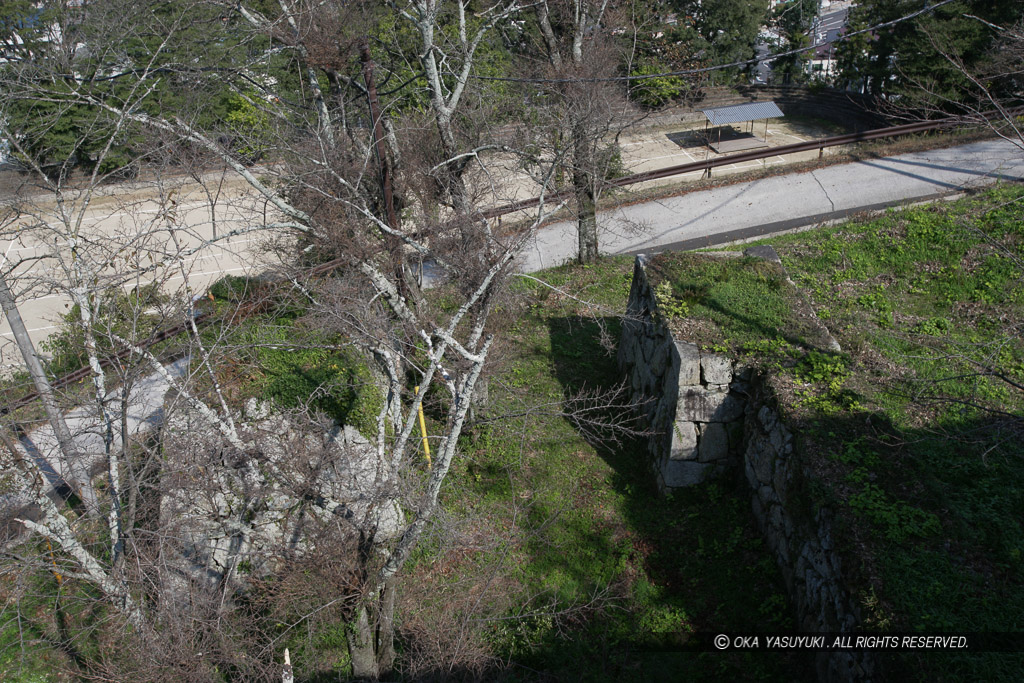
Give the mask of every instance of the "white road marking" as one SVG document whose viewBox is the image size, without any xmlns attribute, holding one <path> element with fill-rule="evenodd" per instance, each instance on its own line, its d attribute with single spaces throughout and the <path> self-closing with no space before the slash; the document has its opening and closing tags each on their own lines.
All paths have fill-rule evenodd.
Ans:
<svg viewBox="0 0 1024 683">
<path fill-rule="evenodd" d="M 46 326 L 34 328 L 26 330 L 30 333 L 38 331 L 57 329 L 60 327 L 56 325 Z M 13 338 L 13 332 L 1 332 L 0 337 Z"/>
<path fill-rule="evenodd" d="M 9 245 L 3 256 L 0 260 L 0 266 L 6 263 L 8 255 L 11 250 L 14 244 L 13 240 Z"/>
<path fill-rule="evenodd" d="M 639 165 L 664 159 L 669 159 L 681 156 L 685 156 L 687 158 L 692 160 L 694 158 L 685 151 L 680 151 L 672 154 L 654 157 L 644 157 L 638 160 L 638 166 Z"/>
</svg>

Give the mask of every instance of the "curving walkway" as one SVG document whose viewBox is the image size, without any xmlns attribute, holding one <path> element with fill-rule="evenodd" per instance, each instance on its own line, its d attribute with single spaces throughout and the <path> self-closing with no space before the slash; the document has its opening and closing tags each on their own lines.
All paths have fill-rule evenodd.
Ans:
<svg viewBox="0 0 1024 683">
<path fill-rule="evenodd" d="M 936 198 L 1000 180 L 1024 181 L 1024 151 L 1007 141 L 993 140 L 962 146 L 831 166 L 809 172 L 795 173 L 684 194 L 680 196 L 599 212 L 600 241 L 602 254 L 656 253 L 661 251 L 699 248 L 842 219 L 855 213 Z M 564 221 L 543 227 L 520 261 L 523 272 L 532 272 L 564 263 L 575 258 L 578 245 L 574 221 Z"/>
<path fill-rule="evenodd" d="M 128 438 L 134 438 L 149 431 L 159 425 L 163 418 L 164 398 L 172 386 L 163 373 L 154 372 L 133 382 L 126 398 Z M 65 413 L 65 419 L 79 453 L 87 459 L 89 468 L 94 472 L 101 467 L 105 467 L 105 448 L 102 422 L 96 404 L 90 404 Z M 52 428 L 47 422 L 22 435 L 18 445 L 24 450 L 24 454 L 30 456 L 55 490 L 61 487 L 68 468 L 58 444 Z M 184 357 L 164 366 L 168 374 L 175 379 L 185 378 L 189 367 L 189 357 Z M 113 404 L 111 408 L 116 414 L 120 412 L 121 390 L 115 389 L 108 393 L 108 398 Z M 121 429 L 115 429 L 112 447 L 117 452 L 121 447 Z M 5 501 L 9 504 L 16 501 Z"/>
</svg>

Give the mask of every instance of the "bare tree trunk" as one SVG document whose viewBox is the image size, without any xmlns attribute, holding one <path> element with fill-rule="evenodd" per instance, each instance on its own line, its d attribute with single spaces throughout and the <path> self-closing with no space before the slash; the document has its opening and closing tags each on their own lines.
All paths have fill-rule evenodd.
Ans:
<svg viewBox="0 0 1024 683">
<path fill-rule="evenodd" d="M 389 677 L 392 672 L 396 655 L 394 647 L 394 615 L 396 591 L 394 579 L 388 579 L 384 584 L 379 594 L 359 608 L 353 628 L 348 634 L 348 642 L 353 676 L 358 679 L 367 680 L 376 680 Z"/>
<path fill-rule="evenodd" d="M 381 190 L 384 207 L 384 219 L 391 228 L 398 231 L 401 227 L 395 208 L 391 163 L 386 150 L 383 117 L 379 104 L 375 81 L 375 67 L 371 54 L 368 39 L 364 38 L 360 45 L 360 58 L 363 68 L 363 73 L 370 113 L 375 152 L 379 166 Z M 389 240 L 397 266 L 396 279 L 403 287 L 402 294 L 419 304 L 422 296 L 417 282 L 406 262 L 404 244 L 393 238 Z"/>
<path fill-rule="evenodd" d="M 510 0 L 505 4 L 496 4 L 477 17 L 487 16 L 483 24 L 471 31 L 467 18 L 467 2 L 458 2 L 458 34 L 456 50 L 461 58 L 461 65 L 454 67 L 448 63 L 448 57 L 436 42 L 440 18 L 443 13 L 442 4 L 436 0 L 416 0 L 411 12 L 402 11 L 403 15 L 413 23 L 421 38 L 421 62 L 427 82 L 434 117 L 445 162 L 440 170 L 441 181 L 455 212 L 462 216 L 470 215 L 472 207 L 464 176 L 469 157 L 460 158 L 454 126 L 457 112 L 474 64 L 476 51 L 485 35 L 500 21 L 520 9 L 518 0 Z M 449 88 L 442 77 L 442 73 L 454 77 L 454 82 Z M 440 65 L 436 55 L 440 53 L 443 57 Z"/>
<path fill-rule="evenodd" d="M 0 432 L 0 441 L 11 455 L 11 470 L 20 471 L 21 481 L 17 482 L 22 493 L 32 500 L 41 513 L 41 519 L 37 521 L 26 519 L 14 519 L 28 530 L 54 542 L 77 562 L 82 572 L 81 576 L 99 589 L 135 629 L 139 635 L 148 636 L 150 632 L 143 611 L 122 579 L 108 572 L 77 538 L 67 519 L 43 490 L 43 481 L 37 468 L 23 460 L 13 442 L 7 435 Z"/>
<path fill-rule="evenodd" d="M 579 246 L 578 261 L 582 264 L 591 264 L 596 263 L 598 256 L 598 244 L 596 210 L 596 203 L 589 184 L 577 184 L 575 188 Z"/>
<path fill-rule="evenodd" d="M 584 264 L 596 263 L 599 251 L 596 214 L 598 191 L 597 183 L 604 175 L 596 166 L 595 149 L 608 130 L 609 120 L 601 105 L 605 93 L 596 93 L 597 83 L 591 83 L 576 87 L 567 83 L 558 93 L 565 107 L 562 121 L 566 123 L 565 137 L 570 138 L 573 167 L 571 179 L 577 216 L 578 246 L 578 262 Z M 608 0 L 572 0 L 564 5 L 564 21 L 552 25 L 548 0 L 539 0 L 533 7 L 551 66 L 560 77 L 607 76 L 611 71 L 602 71 L 602 64 L 606 62 L 607 54 L 594 46 L 594 38 L 587 38 L 593 27 L 600 26 L 609 4 Z M 556 135 L 561 143 L 561 128 Z"/>
<path fill-rule="evenodd" d="M 380 674 L 375 649 L 376 641 L 373 624 L 371 624 L 366 607 L 361 606 L 357 613 L 355 622 L 347 637 L 352 668 L 353 677 L 358 680 L 378 680 Z"/>
<path fill-rule="evenodd" d="M 594 189 L 594 160 L 583 122 L 577 122 L 573 129 L 574 156 L 573 185 L 577 218 L 579 247 L 578 260 L 581 264 L 591 264 L 596 262 L 598 257 L 598 242 L 596 208 L 596 199 Z"/>
<path fill-rule="evenodd" d="M 394 639 L 394 615 L 396 591 L 394 579 L 385 582 L 383 593 L 380 600 L 377 617 L 377 642 L 378 646 L 377 658 L 380 676 L 389 676 L 392 670 L 395 658 Z"/>
<path fill-rule="evenodd" d="M 471 211 L 471 206 L 464 178 L 466 163 L 465 159 L 453 160 L 458 154 L 458 147 L 452 129 L 451 117 L 447 115 L 438 115 L 437 121 L 443 156 L 449 160 L 444 166 L 441 172 L 444 185 L 454 209 L 458 215 L 469 215 Z"/>
<path fill-rule="evenodd" d="M 57 403 L 51 386 L 39 361 L 37 353 L 22 319 L 4 274 L 0 272 L 0 306 L 7 318 L 13 334 L 44 408 L 67 467 L 67 476 L 62 473 L 69 485 L 81 499 L 90 513 L 97 511 L 97 500 L 91 483 L 87 465 L 76 447 L 72 436 L 60 408 Z"/>
</svg>

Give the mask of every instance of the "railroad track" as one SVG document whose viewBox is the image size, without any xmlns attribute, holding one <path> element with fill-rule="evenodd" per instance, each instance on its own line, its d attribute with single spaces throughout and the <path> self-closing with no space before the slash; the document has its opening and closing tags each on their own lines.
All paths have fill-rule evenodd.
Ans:
<svg viewBox="0 0 1024 683">
<path fill-rule="evenodd" d="M 770 148 L 755 150 L 628 175 L 608 181 L 610 186 L 621 187 L 702 170 L 708 170 L 742 162 L 815 150 L 822 154 L 826 148 L 953 127 L 965 123 L 962 119 L 951 118 L 934 121 L 925 121 L 842 135 Z M 537 206 L 542 202 L 563 199 L 572 196 L 572 190 L 564 190 L 547 195 L 519 201 L 482 211 L 479 215 L 487 220 Z M 187 330 L 191 323 L 186 321 L 156 332 L 140 344 L 142 348 L 147 348 Z M 53 388 L 62 388 L 87 378 L 92 370 L 88 365 L 52 380 Z M 38 399 L 38 393 L 33 391 L 0 408 L 0 415 L 5 415 Z M 309 276 L 322 275 L 341 265 L 343 259 L 336 259 L 310 269 Z M 992 112 L 984 116 L 990 120 L 1005 116 L 1024 116 L 1024 106 L 1004 112 Z M 132 351 L 126 350 L 100 361 L 104 367 L 109 367 L 113 362 L 127 357 Z M 202 324 L 210 317 L 210 313 L 199 311 L 194 317 L 195 324 Z"/>
<path fill-rule="evenodd" d="M 622 187 L 648 181 L 662 179 L 696 171 L 707 171 L 732 164 L 809 151 L 819 150 L 819 157 L 826 148 L 953 127 L 965 124 L 959 117 L 933 121 L 925 121 L 796 143 L 775 147 L 753 150 L 717 158 L 683 164 L 624 176 L 607 181 L 607 186 Z M 556 201 L 571 197 L 574 190 L 569 189 L 515 202 L 482 211 L 480 215 L 487 220 L 537 206 L 543 201 Z M 1007 115 L 1016 116 L 1024 115 L 1024 106 L 1005 112 L 991 112 L 984 117 L 991 120 Z"/>
</svg>

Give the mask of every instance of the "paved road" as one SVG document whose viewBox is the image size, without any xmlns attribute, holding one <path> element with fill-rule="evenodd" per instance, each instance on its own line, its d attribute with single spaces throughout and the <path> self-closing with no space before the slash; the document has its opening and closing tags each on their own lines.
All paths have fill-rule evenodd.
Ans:
<svg viewBox="0 0 1024 683">
<path fill-rule="evenodd" d="M 132 439 L 157 427 L 163 419 L 164 398 L 172 385 L 163 373 L 155 372 L 133 383 L 127 397 L 127 433 Z M 97 406 L 90 404 L 65 413 L 65 419 L 79 453 L 86 458 L 87 469 L 95 474 L 98 468 L 105 467 L 105 452 L 102 423 Z M 45 423 L 23 435 L 18 446 L 23 450 L 23 454 L 31 457 L 54 489 L 61 488 L 69 473 L 69 467 L 62 454 L 51 426 Z M 164 366 L 168 375 L 175 380 L 183 379 L 188 374 L 189 360 L 187 356 Z M 0 495 L 0 517 L 4 510 L 18 508 L 26 502 L 20 495 Z M 114 410 L 119 410 L 120 390 L 113 390 L 107 395 L 116 404 Z M 121 447 L 120 430 L 115 427 L 113 448 L 116 453 Z"/>
<path fill-rule="evenodd" d="M 987 142 L 954 149 L 917 153 L 895 158 L 829 167 L 810 173 L 788 175 L 684 195 L 680 197 L 603 213 L 600 217 L 604 253 L 653 252 L 669 248 L 694 248 L 835 218 L 856 210 L 929 197 L 990 180 L 997 175 L 1024 176 L 1020 151 L 1006 143 Z M 213 224 L 205 196 L 194 188 L 177 195 L 174 206 L 137 194 L 103 200 L 90 209 L 83 225 L 94 247 L 116 253 L 128 244 L 138 244 L 139 253 L 174 254 L 178 249 L 167 243 L 168 231 L 154 230 L 168 221 L 178 226 L 182 249 L 193 248 L 215 233 L 220 234 L 263 219 L 265 208 L 244 189 L 234 184 L 219 196 Z M 30 233 L 0 240 L 0 263 L 23 261 L 14 278 L 28 284 L 67 263 L 67 233 L 40 213 L 37 227 Z M 185 265 L 191 287 L 200 290 L 225 273 L 240 273 L 261 268 L 255 245 L 263 236 L 243 235 L 194 254 Z M 524 270 L 532 271 L 561 263 L 575 256 L 576 238 L 573 224 L 564 223 L 546 227 L 523 259 Z M 37 342 L 56 329 L 56 317 L 67 310 L 68 299 L 43 287 L 25 293 L 23 283 L 17 293 L 22 303 L 22 314 Z M 678 163 L 677 154 L 691 154 L 673 136 L 662 131 L 643 133 L 627 141 L 631 167 L 642 168 Z M 0 365 L 21 366 L 5 320 L 0 320 Z M 171 258 L 163 274 L 166 290 L 182 286 L 184 279 Z M 168 209 L 173 209 L 173 220 L 167 221 Z M 134 284 L 145 284 L 155 273 Z"/>
<path fill-rule="evenodd" d="M 692 249 L 835 220 L 857 212 L 937 197 L 1003 179 L 1024 180 L 1024 151 L 1002 140 L 825 167 L 816 171 L 778 176 L 616 209 L 599 214 L 601 252 L 607 254 L 652 253 L 672 249 Z M 566 221 L 544 227 L 521 261 L 523 271 L 531 272 L 566 262 L 576 257 L 577 241 L 574 222 Z"/>
<path fill-rule="evenodd" d="M 166 293 L 184 289 L 185 279 L 194 291 L 201 291 L 225 274 L 239 274 L 260 269 L 259 250 L 252 248 L 266 236 L 256 232 L 228 238 L 179 260 L 173 255 L 189 253 L 216 235 L 223 235 L 261 222 L 266 214 L 262 201 L 232 179 L 234 184 L 218 193 L 212 213 L 207 195 L 194 186 L 185 188 L 170 199 L 157 197 L 149 187 L 137 192 L 127 190 L 100 197 L 82 213 L 80 225 L 77 212 L 68 220 L 61 220 L 57 206 L 40 206 L 16 221 L 0 227 L 0 267 L 15 267 L 9 279 L 18 299 L 21 314 L 34 341 L 41 342 L 58 328 L 60 316 L 67 312 L 71 302 L 66 293 L 52 286 L 51 282 L 66 282 L 66 272 L 74 267 L 76 258 L 83 264 L 107 264 L 97 276 L 112 278 L 117 268 L 145 268 L 155 263 L 164 265 L 121 285 L 126 290 L 158 280 Z M 0 321 L 0 368 L 23 366 L 5 316 Z M 71 244 L 77 246 L 78 256 L 71 255 Z"/>
<path fill-rule="evenodd" d="M 839 34 L 845 26 L 849 14 L 850 8 L 847 6 L 823 12 L 815 23 L 815 27 L 816 33 L 811 36 L 812 40 L 817 43 L 830 42 L 836 40 Z"/>
<path fill-rule="evenodd" d="M 262 233 L 239 235 L 186 257 L 182 274 L 171 255 L 194 249 L 206 239 L 275 218 L 262 199 L 231 173 L 223 175 L 213 172 L 204 177 L 209 194 L 185 179 L 169 179 L 162 188 L 153 180 L 101 187 L 77 225 L 78 213 L 65 220 L 47 195 L 36 196 L 40 206 L 26 209 L 26 215 L 5 225 L 0 211 L 0 268 L 14 268 L 9 278 L 33 341 L 41 342 L 58 329 L 61 315 L 70 310 L 69 296 L 50 284 L 67 281 L 65 269 L 72 268 L 71 243 L 78 244 L 79 258 L 94 264 L 110 262 L 123 269 L 127 257 L 133 266 L 146 267 L 150 258 L 168 265 L 125 285 L 126 289 L 158 279 L 166 293 L 184 292 L 186 275 L 192 291 L 200 291 L 225 274 L 258 273 L 270 260 L 260 245 L 269 235 Z M 713 156 L 680 124 L 665 128 L 639 128 L 622 138 L 623 158 L 631 172 L 661 168 Z M 497 154 L 480 161 L 488 168 L 468 177 L 484 201 L 497 205 L 537 195 L 539 189 L 519 167 L 518 158 Z M 824 131 L 776 120 L 768 130 L 769 145 L 776 146 L 822 136 Z M 0 370 L 23 367 L 5 318 L 0 315 Z M 760 166 L 789 163 L 817 156 L 812 152 L 731 165 L 716 169 L 716 176 Z M 699 178 L 700 172 L 674 178 L 676 182 Z M 81 197 L 64 205 L 70 210 L 81 206 Z M 177 246 L 170 241 L 172 227 L 180 242 Z M 7 178 L 9 182 L 26 180 L 19 176 Z M 4 188 L 0 172 L 0 198 Z M 113 266 L 100 276 L 114 273 Z"/>
</svg>

